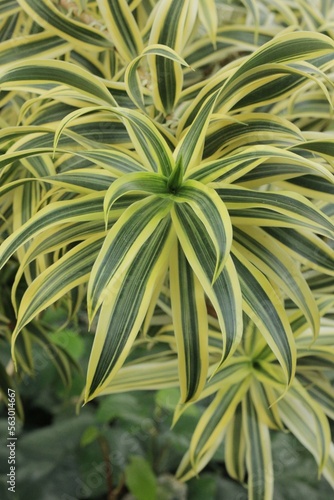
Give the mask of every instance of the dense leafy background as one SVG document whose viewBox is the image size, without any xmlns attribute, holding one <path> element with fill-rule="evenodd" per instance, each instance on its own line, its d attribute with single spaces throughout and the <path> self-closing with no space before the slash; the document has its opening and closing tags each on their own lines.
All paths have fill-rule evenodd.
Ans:
<svg viewBox="0 0 334 500">
<path fill-rule="evenodd" d="M 192 406 L 171 431 L 174 406 L 179 396 L 177 388 L 154 391 L 121 393 L 100 398 L 80 409 L 79 417 L 76 413 L 76 403 L 85 381 L 84 373 L 74 372 L 71 386 L 66 388 L 59 378 L 56 368 L 41 348 L 35 350 L 36 373 L 34 378 L 25 377 L 19 384 L 25 412 L 25 422 L 17 422 L 17 500 L 35 498 L 41 500 L 94 500 L 129 499 L 130 492 L 138 500 L 158 499 L 169 500 L 218 500 L 225 497 L 240 500 L 247 500 L 247 490 L 228 477 L 224 465 L 224 454 L 222 445 L 200 476 L 183 485 L 173 477 L 183 455 L 188 448 L 192 433 L 200 415 L 207 402 Z M 272 438 L 275 479 L 274 500 L 294 500 L 301 496 L 318 500 L 331 497 L 332 491 L 325 479 L 318 480 L 314 459 L 292 435 L 273 432 Z M 76 359 L 83 369 L 87 364 L 92 340 L 91 335 L 85 332 L 83 324 L 76 324 L 55 334 L 53 339 Z M 8 471 L 6 447 L 2 446 L 0 452 L 0 494 L 2 499 L 13 498 L 12 494 L 7 491 L 6 478 Z M 0 410 L 0 436 L 7 436 L 6 407 L 2 404 Z M 55 325 L 61 325 L 62 315 L 58 312 L 49 314 L 47 319 Z M 109 464 L 112 474 L 112 489 L 108 484 L 106 463 L 104 453 L 109 453 Z"/>
</svg>

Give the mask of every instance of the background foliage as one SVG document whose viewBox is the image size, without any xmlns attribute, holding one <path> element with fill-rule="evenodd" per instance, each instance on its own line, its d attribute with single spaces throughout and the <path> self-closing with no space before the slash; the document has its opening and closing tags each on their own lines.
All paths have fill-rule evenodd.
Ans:
<svg viewBox="0 0 334 500">
<path fill-rule="evenodd" d="M 36 373 L 34 379 L 25 376 L 20 385 L 26 415 L 24 424 L 18 426 L 19 443 L 17 449 L 17 498 L 22 499 L 32 496 L 43 499 L 100 499 L 113 498 L 109 491 L 116 493 L 119 487 L 119 499 L 127 494 L 127 475 L 134 472 L 126 468 L 132 456 L 144 460 L 160 485 L 159 498 L 188 498 L 217 500 L 225 495 L 231 498 L 247 499 L 247 492 L 242 486 L 228 478 L 224 464 L 224 454 L 222 449 L 218 449 L 213 459 L 200 476 L 184 484 L 173 479 L 173 474 L 188 446 L 202 408 L 194 406 L 171 431 L 174 405 L 178 398 L 178 391 L 174 389 L 113 395 L 98 399 L 98 404 L 85 406 L 77 416 L 75 406 L 84 381 L 84 373 L 74 374 L 71 388 L 66 388 L 60 380 L 56 369 L 42 350 L 36 350 L 34 354 Z M 319 500 L 330 496 L 332 491 L 324 479 L 319 482 L 312 457 L 298 441 L 288 434 L 276 433 L 273 437 L 273 457 L 275 473 L 275 498 L 293 500 L 299 494 Z M 57 333 L 57 342 L 79 361 L 82 366 L 86 365 L 91 342 L 86 335 L 80 334 L 77 324 Z M 0 458 L 0 486 L 1 498 L 12 498 L 12 494 L 7 491 L 7 452 L 2 446 Z M 106 465 L 101 436 L 109 450 L 108 458 L 112 470 L 113 488 L 109 489 Z M 6 435 L 7 423 L 6 407 L 2 405 L 0 423 L 2 435 Z M 60 327 L 65 315 L 51 313 L 47 319 Z M 136 471 L 151 485 L 143 470 L 140 462 Z M 151 492 L 140 485 L 141 492 L 149 499 Z M 131 491 L 139 498 L 135 485 Z"/>
</svg>

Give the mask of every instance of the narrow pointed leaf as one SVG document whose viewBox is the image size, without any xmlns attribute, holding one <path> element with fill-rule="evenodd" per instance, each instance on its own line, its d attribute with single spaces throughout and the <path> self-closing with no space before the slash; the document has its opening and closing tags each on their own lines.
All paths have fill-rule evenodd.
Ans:
<svg viewBox="0 0 334 500">
<path fill-rule="evenodd" d="M 328 458 L 331 439 L 329 423 L 325 415 L 317 403 L 310 397 L 306 391 L 296 379 L 293 385 L 289 390 L 285 397 L 279 401 L 279 408 L 282 420 L 289 429 L 306 448 L 311 452 L 315 459 L 321 472 L 325 465 Z"/>
<path fill-rule="evenodd" d="M 27 289 L 21 300 L 18 314 L 17 323 L 12 338 L 12 346 L 14 346 L 17 336 L 23 327 L 35 317 L 40 312 L 63 296 L 71 289 L 88 280 L 89 275 L 95 259 L 101 247 L 103 240 L 103 236 L 98 236 L 81 243 L 70 250 L 62 257 L 37 277 Z"/>
<path fill-rule="evenodd" d="M 207 187 L 196 181 L 188 180 L 182 184 L 181 188 L 176 191 L 176 200 L 187 204 L 193 211 L 192 217 L 198 218 L 203 224 L 215 248 L 216 256 L 216 266 L 214 274 L 212 277 L 212 283 L 216 280 L 223 268 L 229 253 L 232 241 L 232 228 L 228 212 L 224 204 L 215 191 Z M 184 245 L 186 244 L 191 245 L 196 244 L 189 235 L 179 232 L 178 235 Z M 179 211 L 184 210 L 181 204 Z"/>
<path fill-rule="evenodd" d="M 75 46 L 80 46 L 85 49 L 100 51 L 103 49 L 112 49 L 112 43 L 105 34 L 99 30 L 77 21 L 71 19 L 65 15 L 49 0 L 17 0 L 25 12 L 29 13 L 31 17 L 47 30 L 56 34 L 68 40 Z"/>
<path fill-rule="evenodd" d="M 315 233 L 319 233 L 334 239 L 334 226 L 333 222 L 306 198 L 292 192 L 263 192 L 245 189 L 235 186 L 221 186 L 217 185 L 217 191 L 229 210 L 230 216 L 240 223 L 246 224 L 247 218 L 252 218 L 252 213 L 254 213 L 254 219 L 263 219 L 263 224 L 266 225 L 265 221 L 268 217 L 269 225 L 273 225 L 274 221 L 277 221 L 276 225 L 280 224 L 288 227 L 296 226 L 309 229 Z"/>
<path fill-rule="evenodd" d="M 6 262 L 18 248 L 32 238 L 40 234 L 44 231 L 59 224 L 78 222 L 84 221 L 103 220 L 103 196 L 94 194 L 85 196 L 77 200 L 70 200 L 55 202 L 50 205 L 43 208 L 20 228 L 10 235 L 2 244 L 0 250 L 0 266 L 3 266 Z M 123 213 L 121 209 L 118 214 Z"/>
<path fill-rule="evenodd" d="M 284 291 L 303 311 L 313 329 L 315 335 L 317 335 L 320 327 L 320 319 L 318 310 L 315 299 L 304 278 L 299 268 L 289 256 L 284 253 L 281 246 L 277 246 L 277 242 L 262 230 L 254 227 L 250 230 L 246 228 L 241 229 L 236 227 L 234 229 L 234 246 L 239 249 L 242 253 L 270 279 L 281 287 Z"/>
<path fill-rule="evenodd" d="M 242 426 L 242 415 L 241 404 L 239 404 L 236 410 L 233 418 L 229 424 L 227 429 L 225 441 L 225 462 L 227 471 L 230 476 L 240 482 L 243 482 L 245 478 L 245 456 L 246 446 L 244 433 L 241 432 Z"/>
<path fill-rule="evenodd" d="M 243 297 L 243 307 L 246 313 L 257 326 L 278 360 L 284 372 L 286 378 L 287 384 L 291 384 L 293 379 L 296 367 L 296 351 L 295 344 L 291 329 L 286 313 L 282 304 L 269 282 L 262 273 L 243 257 L 243 255 L 233 247 L 233 260 L 237 270 Z"/>
<path fill-rule="evenodd" d="M 130 61 L 142 52 L 143 48 L 143 43 L 139 28 L 133 16 L 127 1 L 125 0 L 96 0 L 112 40 L 122 58 L 128 62 Z"/>
<path fill-rule="evenodd" d="M 269 429 L 264 423 L 259 420 L 258 416 L 249 393 L 248 393 L 243 401 L 243 427 L 246 444 L 246 458 L 247 468 L 249 476 L 248 481 L 248 495 L 250 500 L 268 500 L 272 499 L 273 491 L 273 466 L 271 454 L 271 446 L 269 433 Z"/>
<path fill-rule="evenodd" d="M 256 369 L 255 371 L 255 376 L 252 382 L 250 389 L 251 398 L 257 414 L 260 421 L 270 429 L 280 430 L 283 431 L 284 427 L 279 415 L 277 406 L 276 402 L 277 396 L 272 387 L 268 383 L 264 385 L 263 381 L 259 382 L 256 378 Z"/>
<path fill-rule="evenodd" d="M 167 46 L 160 44 L 152 44 L 145 48 L 141 54 L 130 62 L 125 73 L 125 80 L 127 87 L 128 94 L 136 105 L 144 111 L 146 112 L 142 91 L 141 89 L 137 72 L 143 57 L 152 55 L 166 58 L 179 64 L 179 65 L 188 66 L 185 60 L 177 54 L 174 50 Z M 160 102 L 160 98 L 157 103 L 155 100 L 155 105 L 159 110 Z M 156 98 L 156 93 L 153 89 L 153 98 Z"/>
<path fill-rule="evenodd" d="M 77 90 L 81 93 L 88 97 L 90 101 L 99 104 L 104 104 L 115 105 L 114 99 L 100 80 L 86 70 L 76 65 L 62 61 L 54 60 L 52 61 L 36 60 L 19 63 L 14 63 L 0 72 L 0 85 L 3 90 L 9 90 L 14 87 L 21 87 L 23 90 L 26 87 L 33 88 L 38 91 L 36 87 L 43 83 L 51 83 L 55 84 L 66 85 Z"/>
<path fill-rule="evenodd" d="M 242 324 L 241 293 L 238 278 L 233 264 L 229 256 L 227 259 L 224 268 L 212 286 L 212 278 L 214 274 L 216 266 L 216 259 L 215 250 L 211 239 L 208 234 L 204 225 L 198 218 L 193 216 L 193 210 L 186 204 L 175 204 L 172 211 L 172 218 L 174 226 L 183 250 L 190 264 L 201 283 L 217 314 L 224 341 L 224 350 L 222 354 L 222 360 L 226 359 L 236 348 L 240 340 L 242 332 Z"/>
<path fill-rule="evenodd" d="M 206 382 L 208 367 L 208 325 L 205 320 L 207 312 L 203 288 L 186 259 L 179 244 L 177 244 L 171 256 L 170 275 L 171 298 L 173 315 L 173 324 L 176 338 L 178 355 L 181 398 L 180 403 L 184 403 L 196 399 L 201 392 Z"/>
<path fill-rule="evenodd" d="M 101 395 L 123 392 L 130 390 L 157 390 L 172 387 L 177 387 L 179 383 L 178 364 L 177 359 L 169 359 L 161 356 L 157 359 L 147 359 L 143 358 L 140 362 L 125 365 L 117 372 L 115 376 L 102 392 Z"/>
<path fill-rule="evenodd" d="M 125 153 L 121 151 L 108 149 L 97 149 L 72 153 L 76 155 L 89 160 L 118 177 L 121 175 L 133 172 L 142 172 L 146 170 L 130 152 Z"/>
<path fill-rule="evenodd" d="M 6 65 L 12 65 L 14 60 L 17 62 L 23 59 L 30 59 L 36 56 L 40 58 L 42 57 L 51 59 L 61 56 L 70 49 L 70 44 L 65 40 L 57 36 L 53 36 L 46 32 L 43 32 L 23 37 L 20 39 L 16 39 L 14 45 L 12 39 L 2 42 L 0 54 L 0 65 L 3 70 Z"/>
<path fill-rule="evenodd" d="M 319 237 L 307 231 L 299 229 L 285 228 L 267 227 L 263 229 L 280 242 L 284 247 L 293 257 L 306 264 L 310 267 L 326 274 L 334 275 L 334 250 Z"/>
<path fill-rule="evenodd" d="M 107 387 L 125 360 L 137 335 L 146 314 L 155 285 L 160 273 L 165 272 L 171 247 L 175 241 L 169 219 L 164 219 L 139 250 L 131 264 L 125 272 L 123 279 L 116 283 L 112 292 L 104 302 L 101 312 L 88 367 L 86 391 L 85 396 L 86 401 L 95 397 Z"/>
<path fill-rule="evenodd" d="M 309 394 L 321 407 L 324 412 L 329 418 L 334 419 L 334 389 L 330 381 L 326 379 L 322 379 L 316 375 L 308 374 L 307 373 L 300 377 L 299 378 L 306 387 Z"/>
<path fill-rule="evenodd" d="M 143 163 L 149 170 L 160 173 L 164 175 L 169 175 L 173 169 L 174 161 L 169 147 L 166 141 L 154 124 L 149 118 L 135 110 L 118 107 L 112 109 L 112 112 L 122 118 L 132 141 Z"/>
<path fill-rule="evenodd" d="M 201 457 L 212 447 L 216 449 L 219 442 L 217 439 L 232 418 L 238 405 L 243 398 L 249 386 L 250 380 L 248 376 L 241 384 L 228 385 L 227 387 L 220 389 L 214 399 L 210 404 L 201 417 L 193 434 L 190 446 L 190 457 L 196 469 L 196 464 L 200 461 Z"/>
<path fill-rule="evenodd" d="M 204 26 L 211 40 L 214 47 L 215 47 L 217 34 L 218 22 L 218 18 L 215 1 L 213 0 L 199 0 L 199 18 L 201 22 Z"/>
<path fill-rule="evenodd" d="M 163 196 L 163 195 L 168 196 L 167 183 L 167 179 L 163 176 L 156 173 L 143 172 L 139 173 L 128 174 L 114 181 L 107 191 L 104 202 L 104 209 L 106 216 L 107 216 L 113 203 L 124 194 L 128 193 L 139 192 L 147 194 L 153 194 Z"/>
<path fill-rule="evenodd" d="M 185 42 L 185 39 L 191 31 L 191 25 L 194 21 L 194 13 L 196 13 L 196 5 L 190 5 L 194 4 L 194 0 L 184 0 L 182 3 L 177 0 L 164 0 L 158 4 L 150 34 L 149 45 L 160 44 L 169 47 L 179 54 L 181 53 Z M 149 58 L 149 64 L 153 87 L 153 97 L 156 108 L 160 111 L 165 114 L 172 112 L 181 92 L 183 84 L 183 75 L 180 63 L 167 58 L 158 56 L 152 54 Z"/>
<path fill-rule="evenodd" d="M 87 292 L 88 298 L 88 311 L 91 320 L 101 304 L 109 295 L 113 295 L 113 288 L 117 287 L 117 283 L 123 281 L 126 274 L 126 270 L 143 246 L 145 248 L 145 243 L 150 236 L 156 229 L 161 219 L 167 216 L 170 210 L 171 201 L 165 199 L 161 199 L 154 196 L 151 196 L 143 200 L 132 204 L 117 221 L 109 231 L 92 270 Z"/>
<path fill-rule="evenodd" d="M 204 103 L 184 136 L 180 141 L 174 153 L 174 157 L 176 158 L 176 162 L 182 160 L 183 166 L 185 171 L 194 167 L 200 162 L 202 155 L 207 128 L 209 124 L 211 114 L 217 98 L 217 91 L 215 93 L 209 96 Z"/>
</svg>

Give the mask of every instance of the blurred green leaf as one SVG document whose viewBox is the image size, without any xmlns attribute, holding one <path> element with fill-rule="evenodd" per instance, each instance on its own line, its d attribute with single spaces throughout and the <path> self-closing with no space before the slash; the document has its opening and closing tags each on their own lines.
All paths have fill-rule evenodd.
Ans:
<svg viewBox="0 0 334 500">
<path fill-rule="evenodd" d="M 79 360 L 84 353 L 85 349 L 85 344 L 83 338 L 76 331 L 69 329 L 65 329 L 54 333 L 50 337 L 52 342 L 61 347 L 71 355 L 75 360 Z"/>
<path fill-rule="evenodd" d="M 140 425 L 144 418 L 151 418 L 154 410 L 154 394 L 149 392 L 140 394 L 123 393 L 115 394 L 108 396 L 102 398 L 96 414 L 98 422 L 104 423 L 109 422 L 117 418 L 128 423 Z"/>
<path fill-rule="evenodd" d="M 193 500 L 203 500 L 204 498 L 207 500 L 215 500 L 218 486 L 218 479 L 217 475 L 209 474 L 202 474 L 200 477 L 190 480 L 188 484 L 188 498 L 191 498 Z"/>
<path fill-rule="evenodd" d="M 144 458 L 137 456 L 132 456 L 130 459 L 130 464 L 126 467 L 125 472 L 126 477 L 125 481 L 127 486 L 136 499 L 137 500 L 157 500 L 157 480 L 149 463 Z"/>
<path fill-rule="evenodd" d="M 162 408 L 169 410 L 173 412 L 180 399 L 180 392 L 178 388 L 171 388 L 167 389 L 162 389 L 156 392 L 155 399 L 157 405 Z"/>
<path fill-rule="evenodd" d="M 302 446 L 296 438 L 291 434 L 287 434 L 275 432 L 272 436 L 273 461 L 275 477 L 274 492 L 274 500 L 294 500 L 298 498 L 317 500 L 323 500 L 333 498 L 333 491 L 324 478 L 319 479 L 317 475 L 314 459 L 308 450 Z"/>
<path fill-rule="evenodd" d="M 80 440 L 80 444 L 83 448 L 84 447 L 96 440 L 100 434 L 100 432 L 97 426 L 93 425 L 85 429 L 85 430 Z"/>
</svg>

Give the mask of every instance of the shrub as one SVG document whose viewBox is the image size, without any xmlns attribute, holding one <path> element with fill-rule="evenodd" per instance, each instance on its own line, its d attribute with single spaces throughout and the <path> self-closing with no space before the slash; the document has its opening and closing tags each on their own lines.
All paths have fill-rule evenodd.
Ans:
<svg viewBox="0 0 334 500">
<path fill-rule="evenodd" d="M 320 469 L 333 484 L 334 456 L 326 414 L 333 416 L 332 391 L 328 369 L 333 367 L 333 340 L 325 325 L 333 306 L 333 135 L 330 129 L 333 90 L 332 73 L 334 54 L 329 5 L 325 2 L 274 3 L 270 2 L 223 2 L 162 0 L 152 1 L 98 0 L 94 2 L 18 0 L 9 3 L 2 13 L 3 38 L 0 51 L 3 128 L 0 134 L 2 179 L 0 192 L 3 214 L 0 265 L 17 258 L 18 268 L 11 291 L 17 322 L 11 338 L 13 358 L 18 369 L 22 364 L 22 330 L 50 305 L 67 299 L 70 317 L 85 303 L 90 324 L 98 318 L 88 369 L 84 401 L 118 390 L 180 386 L 180 398 L 175 415 L 176 421 L 191 403 L 215 395 L 199 421 L 188 453 L 178 471 L 185 480 L 205 466 L 226 433 L 226 467 L 232 476 L 243 482 L 248 472 L 249 498 L 272 498 L 269 428 L 292 430 L 314 456 Z"/>
</svg>

